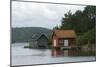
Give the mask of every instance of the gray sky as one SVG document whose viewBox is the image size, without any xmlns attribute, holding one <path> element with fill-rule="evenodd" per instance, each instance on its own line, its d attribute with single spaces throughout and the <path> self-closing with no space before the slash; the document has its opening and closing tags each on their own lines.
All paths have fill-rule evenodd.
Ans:
<svg viewBox="0 0 100 67">
<path fill-rule="evenodd" d="M 61 20 L 65 13 L 69 11 L 70 9 L 73 14 L 76 10 L 83 10 L 85 6 L 73 5 L 65 5 L 51 4 L 37 3 L 23 2 L 12 2 L 12 27 L 43 27 L 51 29 L 57 25 L 60 25 L 61 24 Z"/>
</svg>

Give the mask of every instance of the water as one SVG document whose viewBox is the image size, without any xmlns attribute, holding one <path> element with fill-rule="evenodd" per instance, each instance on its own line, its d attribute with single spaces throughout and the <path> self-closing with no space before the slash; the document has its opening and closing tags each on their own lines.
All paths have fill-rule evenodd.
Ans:
<svg viewBox="0 0 100 67">
<path fill-rule="evenodd" d="M 56 63 L 60 63 L 67 62 L 65 63 L 69 62 L 73 62 L 88 61 L 95 61 L 95 56 L 88 56 L 82 57 L 83 56 L 78 57 L 80 56 L 76 57 L 67 57 L 69 56 L 65 57 L 61 56 L 63 57 L 53 57 L 51 54 L 52 51 L 49 49 L 32 49 L 24 48 L 25 45 L 28 45 L 28 43 L 13 43 L 12 46 L 12 50 L 11 57 L 12 55 L 11 60 L 11 64 L 12 66 L 19 65 L 26 65 L 41 64 Z"/>
</svg>

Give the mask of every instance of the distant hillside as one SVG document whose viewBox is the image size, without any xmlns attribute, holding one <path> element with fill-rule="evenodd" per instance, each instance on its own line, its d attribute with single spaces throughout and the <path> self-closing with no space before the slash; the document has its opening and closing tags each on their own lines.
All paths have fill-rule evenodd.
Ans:
<svg viewBox="0 0 100 67">
<path fill-rule="evenodd" d="M 43 28 L 39 27 L 22 27 L 20 28 L 12 28 L 12 32 L 11 35 L 12 33 L 11 37 L 12 35 L 11 41 L 14 42 L 28 42 L 32 35 L 38 33 L 42 33 L 46 34 L 49 38 L 52 32 L 50 29 Z"/>
</svg>

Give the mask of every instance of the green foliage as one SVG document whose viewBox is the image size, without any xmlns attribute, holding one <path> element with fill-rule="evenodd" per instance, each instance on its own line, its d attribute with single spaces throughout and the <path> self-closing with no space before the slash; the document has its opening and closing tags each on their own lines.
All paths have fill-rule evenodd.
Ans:
<svg viewBox="0 0 100 67">
<path fill-rule="evenodd" d="M 86 7 L 85 7 L 83 11 L 79 10 L 78 10 L 74 13 L 72 15 L 71 11 L 68 12 L 64 14 L 64 18 L 63 16 L 62 21 L 61 29 L 72 29 L 76 31 L 78 33 L 76 34 L 87 32 L 87 31 L 93 29 L 91 28 L 95 27 L 95 23 L 96 13 L 95 14 L 96 10 L 95 11 L 96 7 L 94 6 L 88 6 Z"/>
<path fill-rule="evenodd" d="M 89 31 L 78 37 L 78 45 L 83 46 L 85 44 L 89 45 L 87 46 L 92 46 L 92 44 L 95 45 L 96 40 L 95 42 L 96 39 L 95 28 L 94 28 Z"/>
<path fill-rule="evenodd" d="M 85 51 L 87 52 L 83 51 L 80 51 L 79 54 L 79 56 L 96 56 L 96 52 L 94 51 Z"/>
<path fill-rule="evenodd" d="M 24 48 L 33 48 L 30 46 L 24 46 Z"/>
<path fill-rule="evenodd" d="M 56 26 L 52 29 L 55 30 L 59 29 L 59 26 Z"/>
<path fill-rule="evenodd" d="M 96 17 L 96 6 L 88 6 L 84 8 L 86 9 L 82 12 L 89 18 L 92 19 Z"/>
</svg>

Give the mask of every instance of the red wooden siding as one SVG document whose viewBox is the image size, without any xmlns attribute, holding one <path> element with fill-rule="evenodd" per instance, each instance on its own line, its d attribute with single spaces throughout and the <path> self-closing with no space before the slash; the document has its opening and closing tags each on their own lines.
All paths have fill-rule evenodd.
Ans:
<svg viewBox="0 0 100 67">
<path fill-rule="evenodd" d="M 54 47 L 54 40 L 56 40 L 56 47 L 58 47 L 58 39 L 57 35 L 53 34 L 52 43 L 52 47 Z"/>
<path fill-rule="evenodd" d="M 66 55 L 69 56 L 74 56 L 78 55 L 77 51 L 78 52 L 76 49 L 77 46 L 76 41 L 76 35 L 74 31 L 72 30 L 56 30 L 58 31 L 54 31 L 52 37 L 52 48 L 53 46 L 52 51 L 52 56 Z M 68 46 L 65 46 L 64 45 L 64 40 L 68 40 Z M 56 40 L 56 46 L 54 46 L 54 40 Z M 67 43 L 65 44 L 67 45 Z"/>
</svg>

